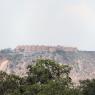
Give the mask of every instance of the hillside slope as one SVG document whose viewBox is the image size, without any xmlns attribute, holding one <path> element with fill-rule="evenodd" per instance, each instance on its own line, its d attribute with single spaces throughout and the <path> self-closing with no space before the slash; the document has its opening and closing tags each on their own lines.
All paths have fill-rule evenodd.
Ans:
<svg viewBox="0 0 95 95">
<path fill-rule="evenodd" d="M 92 79 L 90 78 L 95 78 L 95 51 L 85 51 L 73 50 L 69 49 L 71 48 L 67 49 L 55 47 L 55 50 L 52 50 L 52 49 L 49 51 L 43 49 L 39 49 L 37 52 L 35 48 L 34 52 L 33 50 L 29 51 L 23 49 L 23 52 L 22 49 L 18 50 L 16 49 L 12 50 L 8 49 L 2 50 L 0 53 L 0 70 L 5 71 L 8 73 L 11 73 L 22 76 L 26 75 L 27 69 L 27 67 L 28 65 L 33 63 L 36 59 L 41 57 L 42 58 L 47 58 L 52 59 L 58 62 L 59 63 L 70 65 L 72 68 L 70 75 L 74 82 L 78 82 L 79 80 L 88 79 L 86 78 Z"/>
</svg>

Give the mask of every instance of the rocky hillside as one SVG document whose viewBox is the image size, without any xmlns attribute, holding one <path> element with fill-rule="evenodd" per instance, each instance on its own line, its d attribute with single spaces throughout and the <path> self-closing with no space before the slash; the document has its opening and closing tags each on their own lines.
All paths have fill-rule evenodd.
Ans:
<svg viewBox="0 0 95 95">
<path fill-rule="evenodd" d="M 27 69 L 26 69 L 29 64 L 33 64 L 36 59 L 41 57 L 46 58 L 52 59 L 57 61 L 58 62 L 63 64 L 67 64 L 71 66 L 72 68 L 70 75 L 72 78 L 74 82 L 78 82 L 78 80 L 86 79 L 89 78 L 89 79 L 91 78 L 95 78 L 95 51 L 79 51 L 78 49 L 70 47 L 54 46 L 56 47 L 50 46 L 17 46 L 16 48 L 12 50 L 10 49 L 5 49 L 0 51 L 0 70 L 5 71 L 8 73 L 11 73 L 22 76 L 26 75 Z"/>
</svg>

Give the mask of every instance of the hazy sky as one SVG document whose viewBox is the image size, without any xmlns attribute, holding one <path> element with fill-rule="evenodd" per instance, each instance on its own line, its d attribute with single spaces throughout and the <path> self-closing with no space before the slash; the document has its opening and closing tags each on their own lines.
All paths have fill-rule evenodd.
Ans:
<svg viewBox="0 0 95 95">
<path fill-rule="evenodd" d="M 50 45 L 55 45 L 74 46 L 80 48 L 78 49 L 87 50 L 95 50 L 95 0 L 0 0 L 0 48 L 6 48 L 10 47 L 14 48 L 17 45 L 29 44 Z"/>
</svg>

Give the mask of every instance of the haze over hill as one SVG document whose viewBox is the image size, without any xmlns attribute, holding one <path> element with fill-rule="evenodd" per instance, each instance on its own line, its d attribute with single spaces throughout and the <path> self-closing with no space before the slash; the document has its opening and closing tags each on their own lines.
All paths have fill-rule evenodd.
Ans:
<svg viewBox="0 0 95 95">
<path fill-rule="evenodd" d="M 94 50 L 95 52 L 95 42 L 94 44 L 95 38 L 95 0 L 0 0 L 0 49 L 4 48 L 9 47 L 15 48 L 16 45 L 21 44 L 35 44 L 55 45 L 60 44 L 58 45 L 73 46 L 71 47 L 76 46 L 80 48 L 78 49 L 85 50 Z"/>
<path fill-rule="evenodd" d="M 0 70 L 6 71 L 7 73 L 11 73 L 22 76 L 25 76 L 27 71 L 26 67 L 30 64 L 33 64 L 37 58 L 45 58 L 52 59 L 61 64 L 61 63 L 64 64 L 70 65 L 72 68 L 70 75 L 74 82 L 78 82 L 79 80 L 88 79 L 86 78 L 92 79 L 90 78 L 95 78 L 95 51 L 81 51 L 74 47 L 55 46 L 46 46 L 42 45 L 44 46 L 27 45 L 22 45 L 24 46 L 18 46 L 14 49 L 5 49 L 0 51 Z"/>
</svg>

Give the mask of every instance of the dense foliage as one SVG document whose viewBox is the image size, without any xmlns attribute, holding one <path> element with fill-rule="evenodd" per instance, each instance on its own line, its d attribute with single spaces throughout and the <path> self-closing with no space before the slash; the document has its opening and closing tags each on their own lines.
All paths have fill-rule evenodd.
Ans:
<svg viewBox="0 0 95 95">
<path fill-rule="evenodd" d="M 19 76 L 13 75 L 9 75 L 4 72 L 0 72 L 0 95 L 95 95 L 95 80 L 90 80 L 80 81 L 80 86 L 76 87 L 74 86 L 70 77 L 69 76 L 69 75 L 71 68 L 66 65 L 59 64 L 54 61 L 46 59 L 38 59 L 35 64 L 30 65 L 27 69 L 28 69 L 27 75 L 29 76 L 21 78 Z"/>
</svg>

